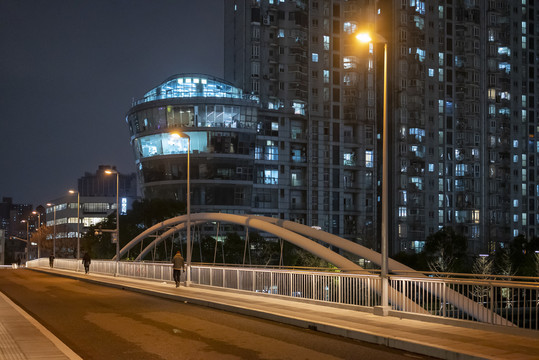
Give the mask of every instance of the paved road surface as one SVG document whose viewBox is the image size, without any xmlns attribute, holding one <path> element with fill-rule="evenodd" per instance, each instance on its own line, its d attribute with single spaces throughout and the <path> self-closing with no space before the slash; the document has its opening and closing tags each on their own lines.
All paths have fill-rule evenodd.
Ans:
<svg viewBox="0 0 539 360">
<path fill-rule="evenodd" d="M 26 270 L 5 270 L 0 272 L 0 290 L 45 326 L 74 351 L 85 359 L 317 359 L 426 359 L 419 355 L 399 352 L 385 347 L 351 340 L 272 322 L 165 299 L 150 296 Z"/>
</svg>

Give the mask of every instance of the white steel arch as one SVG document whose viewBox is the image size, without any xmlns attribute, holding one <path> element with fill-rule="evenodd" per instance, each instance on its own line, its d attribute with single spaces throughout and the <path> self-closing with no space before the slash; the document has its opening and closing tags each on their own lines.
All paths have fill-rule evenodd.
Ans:
<svg viewBox="0 0 539 360">
<path fill-rule="evenodd" d="M 371 261 L 377 265 L 381 265 L 381 254 L 344 238 L 294 222 L 262 216 L 248 215 L 240 215 L 221 213 L 196 213 L 190 215 L 190 221 L 196 224 L 216 221 L 241 225 L 276 235 L 304 249 L 336 266 L 340 269 L 349 272 L 365 272 L 363 268 L 351 261 L 310 239 L 305 236 L 327 243 Z M 167 220 L 151 227 L 133 239 L 120 250 L 120 257 L 141 241 L 156 232 L 167 229 L 149 244 L 137 258 L 138 261 L 145 256 L 152 248 L 169 236 L 186 227 L 187 215 L 182 215 Z M 486 322 L 492 321 L 498 324 L 510 324 L 507 320 L 459 293 L 447 288 L 444 295 L 449 302 L 481 321 Z M 412 273 L 417 278 L 426 276 L 392 259 L 388 259 L 388 270 L 395 273 Z M 408 308 L 413 307 L 415 312 L 426 313 L 428 312 L 408 298 L 402 299 Z M 398 298 L 392 301 L 401 302 Z"/>
</svg>

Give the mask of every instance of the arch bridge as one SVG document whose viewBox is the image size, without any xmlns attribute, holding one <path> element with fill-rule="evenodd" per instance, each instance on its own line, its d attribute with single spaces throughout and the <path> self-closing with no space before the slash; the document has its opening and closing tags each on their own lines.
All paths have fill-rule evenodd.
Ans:
<svg viewBox="0 0 539 360">
<path fill-rule="evenodd" d="M 191 226 L 210 222 L 229 223 L 255 229 L 263 232 L 272 234 L 305 250 L 334 265 L 342 271 L 350 273 L 369 273 L 361 266 L 319 243 L 321 242 L 343 250 L 380 266 L 382 258 L 380 253 L 338 236 L 291 221 L 255 215 L 241 215 L 222 213 L 196 213 L 190 215 Z M 188 221 L 188 215 L 182 215 L 163 221 L 149 228 L 134 238 L 119 251 L 120 258 L 136 245 L 151 237 L 153 241 L 146 246 L 135 260 L 140 261 L 157 245 L 176 233 L 186 229 Z M 443 288 L 443 296 L 447 301 L 480 321 L 486 322 L 507 323 L 505 319 L 467 297 L 449 288 Z M 428 312 L 404 294 L 400 293 L 389 300 L 400 308 L 406 308 L 419 313 L 426 313 Z M 388 270 L 394 274 L 404 274 L 416 277 L 427 277 L 422 274 L 407 266 L 392 259 L 388 259 Z M 441 296 L 439 289 L 423 289 L 435 296 Z"/>
</svg>

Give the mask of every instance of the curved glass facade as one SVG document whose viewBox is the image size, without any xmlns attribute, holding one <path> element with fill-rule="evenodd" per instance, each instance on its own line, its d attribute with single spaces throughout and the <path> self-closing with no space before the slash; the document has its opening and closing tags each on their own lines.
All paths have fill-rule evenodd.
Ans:
<svg viewBox="0 0 539 360">
<path fill-rule="evenodd" d="M 163 105 L 152 107 L 135 107 L 126 118 L 132 135 L 144 133 L 152 131 L 162 131 L 168 129 L 189 128 L 189 127 L 204 128 L 213 127 L 218 128 L 241 129 L 256 129 L 256 109 L 252 106 L 230 105 L 221 103 L 215 104 L 186 104 L 184 99 L 181 105 Z"/>
<path fill-rule="evenodd" d="M 254 134 L 244 133 L 239 133 L 231 131 L 187 131 L 183 132 L 190 137 L 191 145 L 191 153 L 198 154 L 229 154 L 254 155 Z M 188 147 L 188 139 L 175 136 L 168 132 L 144 136 L 134 139 L 133 145 L 135 152 L 136 160 L 155 156 L 181 154 L 186 154 Z"/>
<path fill-rule="evenodd" d="M 253 186 L 260 184 L 275 184 L 270 178 L 276 176 L 261 168 L 255 178 L 255 159 L 264 159 L 265 149 L 259 149 L 256 142 L 258 127 L 258 103 L 243 96 L 242 91 L 219 79 L 193 74 L 172 77 L 150 91 L 130 109 L 126 118 L 130 131 L 137 169 L 137 175 L 145 198 L 171 198 L 185 201 L 186 197 L 188 139 L 171 134 L 181 132 L 189 137 L 191 146 L 190 161 L 191 204 L 194 211 L 224 211 L 251 212 Z M 278 151 L 273 149 L 272 154 Z"/>
<path fill-rule="evenodd" d="M 237 88 L 225 81 L 211 76 L 199 74 L 179 74 L 171 77 L 166 80 L 160 85 L 146 93 L 143 98 L 135 102 L 133 106 L 148 102 L 165 99 L 178 98 L 208 97 L 213 98 L 226 98 L 245 99 L 242 90 Z"/>
</svg>

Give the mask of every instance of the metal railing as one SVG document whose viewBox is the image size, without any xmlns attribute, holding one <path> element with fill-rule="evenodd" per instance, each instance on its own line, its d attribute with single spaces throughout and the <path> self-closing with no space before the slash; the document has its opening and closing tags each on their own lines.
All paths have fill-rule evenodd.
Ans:
<svg viewBox="0 0 539 360">
<path fill-rule="evenodd" d="M 438 317 L 474 321 L 478 321 L 472 314 L 484 314 L 482 322 L 506 326 L 516 326 L 527 329 L 539 330 L 539 278 L 522 278 L 518 281 L 491 279 L 458 278 L 454 273 L 452 277 L 430 277 L 418 274 L 422 276 L 390 275 L 390 296 L 393 310 L 410 313 L 417 313 L 418 309 L 423 313 Z M 194 265 L 191 269 L 191 280 L 195 284 L 267 294 L 272 294 L 327 303 L 352 305 L 363 307 L 374 307 L 381 304 L 380 297 L 381 280 L 378 274 L 355 274 L 306 270 L 253 268 L 241 267 Z M 172 281 L 172 267 L 170 263 L 122 262 L 118 263 L 118 276 L 165 281 Z M 90 272 L 115 276 L 116 262 L 108 260 L 92 260 Z M 77 271 L 83 271 L 82 262 L 72 259 L 57 259 L 54 263 L 55 268 Z M 48 259 L 38 259 L 27 263 L 27 267 L 49 267 Z"/>
<path fill-rule="evenodd" d="M 214 286 L 260 293 L 275 294 L 284 296 L 335 303 L 347 304 L 370 307 L 380 305 L 380 297 L 376 291 L 380 286 L 380 278 L 376 275 L 358 275 L 339 273 L 331 273 L 269 269 L 259 269 L 236 267 L 192 266 L 191 278 L 194 283 L 202 285 Z"/>
<path fill-rule="evenodd" d="M 396 276 L 391 276 L 391 291 L 396 298 L 406 296 L 425 309 L 432 315 L 447 318 L 475 321 L 477 320 L 470 315 L 471 311 L 464 311 L 463 300 L 467 299 L 471 300 L 476 313 L 483 311 L 488 314 L 488 318 L 485 322 L 493 324 L 518 327 L 535 330 L 539 330 L 539 283 L 536 278 L 531 278 L 532 282 L 502 280 L 445 278 L 416 278 Z M 460 295 L 460 301 L 450 302 L 448 294 L 452 291 Z M 407 312 L 407 308 L 397 308 L 393 305 L 394 309 Z"/>
</svg>

